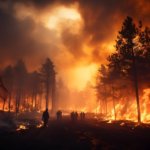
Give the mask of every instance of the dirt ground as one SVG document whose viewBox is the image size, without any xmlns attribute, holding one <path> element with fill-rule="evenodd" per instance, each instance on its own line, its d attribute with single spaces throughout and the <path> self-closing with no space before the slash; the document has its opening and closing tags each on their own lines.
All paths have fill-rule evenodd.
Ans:
<svg viewBox="0 0 150 150">
<path fill-rule="evenodd" d="M 56 120 L 56 118 L 51 118 L 48 123 L 48 127 L 44 128 L 45 127 L 37 128 L 34 126 L 28 126 L 28 129 L 16 131 L 2 132 L 0 134 L 0 144 L 1 150 L 45 150 L 49 149 L 52 150 L 107 150 L 150 150 L 150 127 L 136 127 L 130 123 L 128 125 L 127 123 L 122 126 L 120 125 L 121 121 L 120 122 L 108 123 L 105 121 L 100 121 L 92 119 L 87 119 L 84 121 L 79 120 L 72 124 L 70 117 L 64 116 L 61 121 Z"/>
</svg>

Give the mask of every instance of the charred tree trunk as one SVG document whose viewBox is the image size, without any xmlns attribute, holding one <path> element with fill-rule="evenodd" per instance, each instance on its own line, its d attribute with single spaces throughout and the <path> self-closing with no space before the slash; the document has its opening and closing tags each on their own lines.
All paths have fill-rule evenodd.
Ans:
<svg viewBox="0 0 150 150">
<path fill-rule="evenodd" d="M 135 58 L 133 50 L 133 46 L 132 49 L 132 55 L 133 63 L 134 73 L 135 85 L 136 97 L 137 101 L 137 105 L 138 119 L 139 124 L 141 122 L 140 109 L 139 96 L 138 92 L 138 88 L 137 75 L 136 69 Z"/>
<path fill-rule="evenodd" d="M 102 113 L 105 114 L 106 107 L 105 106 L 105 101 L 103 99 L 103 109 Z"/>
<path fill-rule="evenodd" d="M 21 93 L 22 83 L 22 79 L 20 79 L 19 90 L 18 105 L 18 111 L 19 113 L 20 101 Z"/>
<path fill-rule="evenodd" d="M 100 105 L 99 111 L 101 114 L 101 104 L 99 99 L 99 107 Z"/>
<path fill-rule="evenodd" d="M 102 117 L 102 101 L 100 101 L 100 103 L 101 115 Z"/>
<path fill-rule="evenodd" d="M 37 93 L 35 93 L 35 109 L 37 109 Z"/>
<path fill-rule="evenodd" d="M 25 99 L 25 95 L 24 98 L 24 111 L 25 109 L 25 103 L 26 105 Z"/>
<path fill-rule="evenodd" d="M 10 110 L 11 98 L 11 93 L 9 93 L 9 113 L 10 115 Z"/>
<path fill-rule="evenodd" d="M 16 115 L 18 112 L 18 104 L 17 106 L 18 102 L 18 89 L 17 89 L 16 102 Z"/>
<path fill-rule="evenodd" d="M 4 99 L 3 108 L 3 112 L 5 108 L 5 101 L 7 100 Z"/>
<path fill-rule="evenodd" d="M 107 114 L 107 104 L 106 91 L 106 85 L 104 85 L 105 93 L 105 102 L 106 112 L 106 116 Z"/>
<path fill-rule="evenodd" d="M 106 116 L 107 114 L 107 99 L 105 100 L 106 106 Z"/>
<path fill-rule="evenodd" d="M 32 107 L 33 109 L 33 105 L 34 95 L 34 90 L 32 93 Z"/>
<path fill-rule="evenodd" d="M 116 114 L 115 105 L 114 92 L 114 87 L 112 87 L 113 91 L 113 101 L 114 111 L 114 115 L 116 121 Z"/>
<path fill-rule="evenodd" d="M 18 113 L 19 111 L 20 103 L 20 99 L 21 91 L 19 91 L 18 104 Z"/>
<path fill-rule="evenodd" d="M 40 109 L 41 111 L 42 99 L 42 93 L 40 96 Z"/>
<path fill-rule="evenodd" d="M 30 108 L 29 99 L 28 94 L 27 97 L 25 108 L 28 109 Z"/>
<path fill-rule="evenodd" d="M 53 79 L 52 83 L 53 81 L 52 86 L 52 113 L 54 111 L 55 99 L 55 77 L 54 75 Z"/>
<path fill-rule="evenodd" d="M 49 76 L 47 79 L 47 84 L 46 82 L 47 86 L 46 91 L 47 89 L 46 96 L 46 109 L 48 109 L 48 104 L 49 92 Z"/>
</svg>

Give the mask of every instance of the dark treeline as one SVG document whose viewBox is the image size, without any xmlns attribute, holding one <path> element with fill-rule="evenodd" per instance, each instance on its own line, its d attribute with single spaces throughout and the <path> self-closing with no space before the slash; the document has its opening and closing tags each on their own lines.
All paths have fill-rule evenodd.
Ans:
<svg viewBox="0 0 150 150">
<path fill-rule="evenodd" d="M 150 78 L 150 30 L 148 27 L 142 28 L 142 22 L 140 21 L 138 26 L 137 26 L 133 23 L 133 19 L 129 17 L 127 17 L 123 23 L 123 25 L 121 29 L 122 30 L 118 32 L 118 34 L 115 47 L 116 48 L 116 52 L 112 53 L 107 59 L 109 63 L 105 66 L 106 65 L 101 65 L 100 69 L 98 71 L 96 86 L 97 93 L 97 97 L 100 102 L 101 107 L 102 106 L 100 111 L 102 112 L 102 107 L 105 112 L 107 115 L 107 102 L 111 100 L 112 102 L 113 100 L 114 114 L 116 120 L 115 102 L 121 100 L 127 103 L 136 97 L 138 117 L 138 122 L 141 122 L 140 111 L 140 104 L 139 99 L 143 94 L 143 90 L 147 88 L 149 88 Z"/>
<path fill-rule="evenodd" d="M 10 65 L 8 66 L 2 71 L 0 83 L 1 83 L 0 90 L 1 99 L 3 99 L 3 110 L 5 107 L 6 102 L 9 103 L 7 106 L 8 107 L 10 112 L 10 109 L 15 109 L 17 114 L 20 110 L 31 110 L 35 109 L 36 110 L 40 110 L 42 106 L 40 105 L 44 104 L 44 109 L 49 107 L 50 105 L 50 99 L 51 101 L 52 112 L 55 108 L 55 101 L 56 73 L 53 67 L 55 67 L 52 61 L 48 58 L 47 58 L 45 63 L 41 66 L 38 71 L 34 71 L 31 73 L 28 72 L 24 62 L 20 59 L 14 67 Z M 44 100 L 44 102 L 41 101 Z"/>
</svg>

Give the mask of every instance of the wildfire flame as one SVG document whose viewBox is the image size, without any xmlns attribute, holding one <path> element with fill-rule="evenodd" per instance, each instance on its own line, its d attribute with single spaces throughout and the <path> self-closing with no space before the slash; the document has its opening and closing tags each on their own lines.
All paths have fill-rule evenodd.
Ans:
<svg viewBox="0 0 150 150">
<path fill-rule="evenodd" d="M 71 115 L 69 113 L 62 113 L 63 116 Z"/>
<path fill-rule="evenodd" d="M 41 120 L 41 124 L 40 124 L 35 127 L 39 128 L 43 126 L 44 122 L 42 121 Z"/>
<path fill-rule="evenodd" d="M 29 129 L 24 125 L 20 125 L 18 129 L 16 130 L 18 131 L 24 129 Z"/>
<path fill-rule="evenodd" d="M 123 121 L 120 125 L 120 126 L 124 126 L 125 123 Z"/>
<path fill-rule="evenodd" d="M 132 102 L 132 100 L 128 102 L 128 106 L 127 104 L 127 100 L 124 100 L 124 102 L 121 98 L 121 100 L 119 100 L 115 107 L 116 113 L 116 120 L 130 120 L 136 122 L 137 122 L 137 104 L 135 98 Z M 150 123 L 150 89 L 146 89 L 144 90 L 144 94 L 140 99 L 140 104 L 141 118 L 141 122 L 144 123 L 148 123 L 146 124 Z M 113 107 L 109 113 L 108 112 L 105 118 L 109 120 L 115 120 L 114 110 Z M 101 107 L 99 104 L 97 108 L 93 110 L 93 113 L 100 113 L 100 107 Z"/>
</svg>

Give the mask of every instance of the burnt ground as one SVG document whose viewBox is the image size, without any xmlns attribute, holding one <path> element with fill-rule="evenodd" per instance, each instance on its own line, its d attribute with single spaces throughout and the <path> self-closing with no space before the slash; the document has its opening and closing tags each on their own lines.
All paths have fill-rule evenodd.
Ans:
<svg viewBox="0 0 150 150">
<path fill-rule="evenodd" d="M 4 132 L 0 132 L 0 149 L 3 150 L 11 149 L 12 150 L 45 150 L 49 149 L 52 150 L 92 150 L 120 150 L 150 150 L 150 127 L 135 127 L 133 130 L 133 124 L 129 123 L 123 126 L 119 126 L 121 122 L 107 123 L 106 121 L 102 121 L 98 122 L 97 120 L 91 119 L 86 119 L 86 121 L 82 121 L 78 120 L 76 123 L 72 123 L 69 116 L 67 117 L 63 117 L 61 121 L 58 121 L 54 118 L 49 120 L 48 127 L 44 128 L 45 127 L 37 128 L 34 126 L 28 126 L 28 129 L 24 130 Z"/>
</svg>

